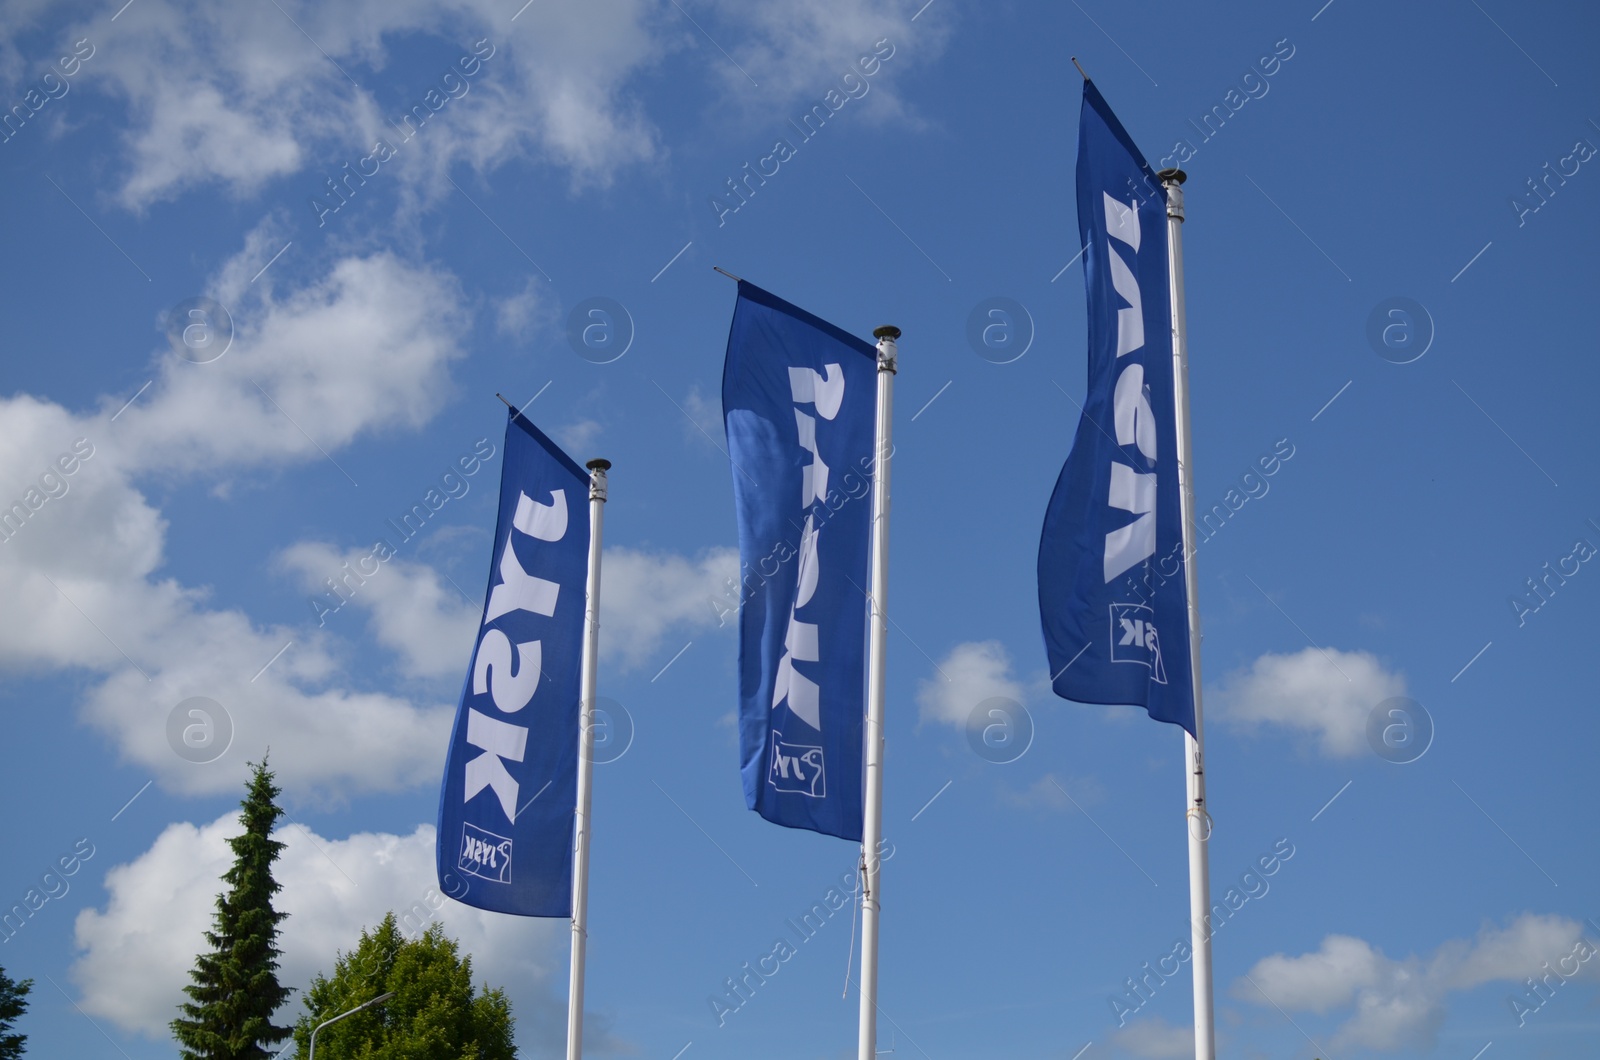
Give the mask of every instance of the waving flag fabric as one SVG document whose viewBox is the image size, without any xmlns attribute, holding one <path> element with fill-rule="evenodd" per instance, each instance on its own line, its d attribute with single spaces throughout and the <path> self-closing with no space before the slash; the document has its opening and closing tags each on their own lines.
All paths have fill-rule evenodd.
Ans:
<svg viewBox="0 0 1600 1060">
<path fill-rule="evenodd" d="M 1165 191 L 1092 82 L 1084 82 L 1077 169 L 1077 206 L 1088 306 L 1088 388 L 1073 446 L 1050 501 L 1041 538 L 1038 565 L 1041 616 L 1055 693 L 1077 702 L 1144 706 L 1151 717 L 1195 731 L 1179 491 Z"/>
<path fill-rule="evenodd" d="M 775 823 L 860 841 L 863 827 L 863 738 L 866 618 L 877 349 L 748 282 L 740 281 L 723 376 L 723 408 L 736 497 L 741 559 L 739 705 L 742 778 L 748 806 Z"/>
<path fill-rule="evenodd" d="M 566 917 L 571 911 L 582 647 L 589 540 L 589 475 L 523 416 L 513 410 L 506 431 L 498 520 L 485 608 L 451 738 L 441 797 L 437 838 L 437 869 L 442 892 L 477 908 L 528 916 Z"/>
</svg>

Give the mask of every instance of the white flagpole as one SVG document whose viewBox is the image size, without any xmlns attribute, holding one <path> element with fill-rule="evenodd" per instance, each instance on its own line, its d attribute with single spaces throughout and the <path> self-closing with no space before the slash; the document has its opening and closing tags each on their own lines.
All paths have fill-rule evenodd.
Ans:
<svg viewBox="0 0 1600 1060">
<path fill-rule="evenodd" d="M 1195 1052 L 1196 1060 L 1214 1060 L 1215 1054 L 1208 855 L 1211 820 L 1206 804 L 1202 713 L 1201 642 L 1194 535 L 1194 493 L 1181 226 L 1185 218 L 1182 187 L 1187 175 L 1178 169 L 1166 169 L 1157 174 L 1167 192 L 1168 238 L 1171 310 L 1177 425 L 1177 452 L 1181 499 L 1181 523 L 1184 537 L 1188 632 L 1196 735 L 1184 734 L 1187 789 L 1186 825 L 1188 832 Z"/>
<path fill-rule="evenodd" d="M 858 1060 L 875 1060 L 876 1036 L 880 862 L 877 853 L 881 838 L 883 727 L 885 692 L 887 553 L 890 500 L 890 472 L 893 380 L 897 370 L 897 345 L 900 329 L 890 326 L 876 328 L 878 360 L 875 449 L 872 483 L 871 575 L 867 705 L 865 741 L 865 798 L 862 849 L 862 944 Z"/>
<path fill-rule="evenodd" d="M 584 638 L 581 661 L 580 725 L 571 927 L 571 963 L 569 985 L 567 1060 L 581 1060 L 582 1050 L 587 914 L 587 901 L 593 754 L 593 710 L 596 695 L 603 507 L 607 497 L 607 472 L 611 465 L 606 459 L 593 459 L 586 465 L 591 473 L 589 498 L 591 535 L 588 560 Z"/>
</svg>

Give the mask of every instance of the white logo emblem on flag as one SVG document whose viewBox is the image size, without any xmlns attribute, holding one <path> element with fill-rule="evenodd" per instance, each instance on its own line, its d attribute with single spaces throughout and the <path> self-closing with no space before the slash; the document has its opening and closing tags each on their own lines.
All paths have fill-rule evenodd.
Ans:
<svg viewBox="0 0 1600 1060">
<path fill-rule="evenodd" d="M 1110 661 L 1134 663 L 1148 666 L 1152 670 L 1151 680 L 1159 684 L 1166 684 L 1167 680 L 1162 660 L 1160 641 L 1154 621 L 1154 610 L 1149 605 L 1130 603 L 1111 603 L 1110 608 Z"/>
<path fill-rule="evenodd" d="M 513 843 L 511 839 L 494 834 L 469 823 L 464 823 L 461 852 L 458 862 L 458 869 L 468 874 L 497 883 L 511 883 L 511 859 Z"/>
<path fill-rule="evenodd" d="M 774 732 L 768 780 L 779 791 L 792 792 L 823 799 L 826 793 L 823 748 L 819 746 L 800 745 L 785 743 Z"/>
</svg>

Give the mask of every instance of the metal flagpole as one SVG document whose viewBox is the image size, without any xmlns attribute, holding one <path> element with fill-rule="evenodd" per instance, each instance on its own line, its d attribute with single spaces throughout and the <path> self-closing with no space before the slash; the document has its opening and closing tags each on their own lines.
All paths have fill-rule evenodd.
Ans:
<svg viewBox="0 0 1600 1060">
<path fill-rule="evenodd" d="M 880 865 L 877 851 L 881 840 L 883 725 L 885 690 L 887 551 L 890 501 L 890 472 L 893 380 L 897 370 L 897 340 L 902 332 L 892 325 L 876 328 L 878 362 L 875 449 L 872 483 L 872 518 L 870 576 L 871 581 L 866 732 L 865 737 L 865 798 L 862 849 L 862 949 L 858 1060 L 875 1060 L 876 1046 L 879 892 Z"/>
<path fill-rule="evenodd" d="M 1177 417 L 1177 453 L 1181 500 L 1181 520 L 1185 549 L 1185 570 L 1195 735 L 1184 734 L 1187 787 L 1186 823 L 1188 832 L 1195 1052 L 1196 1060 L 1214 1060 L 1215 1055 L 1209 885 L 1208 848 L 1212 821 L 1206 806 L 1203 726 L 1202 719 L 1201 638 L 1193 529 L 1195 511 L 1181 227 L 1185 217 L 1182 187 L 1187 175 L 1179 169 L 1164 169 L 1158 175 L 1167 193 L 1168 239 L 1175 390 Z"/>
<path fill-rule="evenodd" d="M 571 965 L 569 985 L 567 1060 L 581 1060 L 582 1050 L 590 816 L 592 783 L 593 711 L 596 696 L 603 509 L 607 496 L 607 472 L 611 465 L 606 459 L 593 459 L 586 464 L 591 473 L 589 498 L 591 534 L 588 559 L 584 640 L 582 651 L 580 703 L 580 735 L 577 786 L 571 929 Z"/>
</svg>

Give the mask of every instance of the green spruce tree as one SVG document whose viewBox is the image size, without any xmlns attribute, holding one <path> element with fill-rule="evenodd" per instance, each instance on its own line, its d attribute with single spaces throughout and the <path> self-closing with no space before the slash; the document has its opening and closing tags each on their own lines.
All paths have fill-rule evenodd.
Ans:
<svg viewBox="0 0 1600 1060">
<path fill-rule="evenodd" d="M 266 1060 L 271 1054 L 266 1047 L 287 1039 L 292 1030 L 272 1024 L 271 1016 L 287 999 L 291 990 L 279 985 L 277 935 L 285 915 L 273 909 L 272 898 L 281 889 L 271 870 L 284 845 L 271 838 L 272 828 L 284 811 L 274 802 L 279 793 L 265 759 L 259 764 L 251 763 L 253 771 L 242 806 L 243 834 L 229 839 L 236 861 L 222 878 L 228 889 L 218 896 L 213 928 L 204 935 L 211 951 L 198 956 L 185 992 L 191 1000 L 180 1005 L 181 1016 L 170 1023 L 184 1060 Z"/>
<path fill-rule="evenodd" d="M 16 982 L 7 977 L 3 968 L 0 968 L 0 1060 L 15 1060 L 24 1054 L 25 1035 L 10 1033 L 14 1021 L 23 1014 L 27 1006 L 26 998 L 32 988 L 32 979 Z"/>
<path fill-rule="evenodd" d="M 299 1057 L 306 1057 L 311 1033 L 318 1025 L 392 990 L 394 997 L 325 1027 L 316 1038 L 316 1060 L 514 1060 L 516 1054 L 511 1006 L 502 989 L 473 990 L 471 956 L 459 956 L 456 942 L 446 936 L 437 922 L 417 939 L 406 939 L 390 912 L 374 931 L 363 931 L 355 951 L 337 956 L 332 977 L 316 976 L 303 999 L 308 1010 L 293 1029 Z"/>
</svg>

